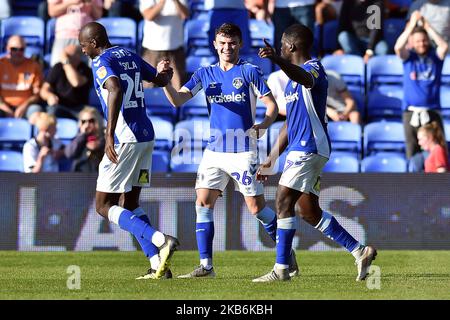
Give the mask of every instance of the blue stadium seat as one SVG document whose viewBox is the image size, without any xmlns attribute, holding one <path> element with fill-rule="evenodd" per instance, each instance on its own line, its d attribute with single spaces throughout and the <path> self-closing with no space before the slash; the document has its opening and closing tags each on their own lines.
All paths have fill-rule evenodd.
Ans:
<svg viewBox="0 0 450 320">
<path fill-rule="evenodd" d="M 441 108 L 441 113 L 442 117 L 446 119 L 450 119 L 450 86 L 444 85 L 446 86 L 441 86 L 440 95 Z"/>
<path fill-rule="evenodd" d="M 56 132 L 55 136 L 61 140 L 64 144 L 67 144 L 71 142 L 76 136 L 79 130 L 78 127 L 78 123 L 76 120 L 67 118 L 57 118 Z"/>
<path fill-rule="evenodd" d="M 364 89 L 365 79 L 365 65 L 362 57 L 355 55 L 343 54 L 345 55 L 329 55 L 324 57 L 321 62 L 326 69 L 331 69 L 339 73 L 344 81 L 348 84 L 357 85 Z"/>
<path fill-rule="evenodd" d="M 184 31 L 185 35 L 185 46 L 187 55 L 203 55 L 210 56 L 211 54 L 209 47 L 208 37 L 209 25 L 209 20 L 188 20 L 185 24 Z"/>
<path fill-rule="evenodd" d="M 448 55 L 447 55 L 444 61 L 444 63 L 442 73 L 442 77 L 441 82 L 446 85 L 449 85 L 450 87 L 450 54 Z"/>
<path fill-rule="evenodd" d="M 175 125 L 174 132 L 174 136 L 175 148 L 201 149 L 207 146 L 210 135 L 210 123 L 208 119 L 204 118 L 193 118 L 189 120 L 184 120 L 179 122 Z"/>
<path fill-rule="evenodd" d="M 21 35 L 25 40 L 28 47 L 32 48 L 36 51 L 43 55 L 44 43 L 45 36 L 44 32 L 45 30 L 44 21 L 40 18 L 35 17 L 31 16 L 16 16 L 8 18 L 2 20 L 1 23 L 0 33 L 2 42 L 2 52 L 5 51 L 6 46 L 8 38 L 12 35 Z"/>
<path fill-rule="evenodd" d="M 341 121 L 337 122 L 328 122 L 328 131 L 329 137 L 331 141 L 332 149 L 333 150 L 349 151 L 355 153 L 360 153 L 362 146 L 362 133 L 361 126 L 358 124 L 351 123 L 347 121 Z"/>
<path fill-rule="evenodd" d="M 164 93 L 162 88 L 145 88 L 144 91 L 144 99 L 146 107 L 147 114 L 151 116 L 158 116 L 168 120 L 174 123 L 177 116 L 177 112 L 176 108 L 171 105 Z"/>
<path fill-rule="evenodd" d="M 387 42 L 389 49 L 393 52 L 395 44 L 396 41 L 403 31 L 405 27 L 406 23 L 406 19 L 396 18 L 388 18 L 390 19 L 385 19 L 383 22 L 383 39 Z"/>
<path fill-rule="evenodd" d="M 12 15 L 15 16 L 36 16 L 37 14 L 38 5 L 39 5 L 41 1 L 39 0 L 22 0 L 18 1 L 10 1 L 10 2 L 12 6 Z"/>
<path fill-rule="evenodd" d="M 15 149 L 21 151 L 24 143 L 32 137 L 32 128 L 28 121 L 24 119 L 12 118 L 0 118 L 0 149 Z"/>
<path fill-rule="evenodd" d="M 348 152 L 332 151 L 330 157 L 330 158 L 324 167 L 322 172 L 328 172 L 349 173 L 359 173 L 359 162 L 358 157 L 354 153 Z"/>
<path fill-rule="evenodd" d="M 185 149 L 182 151 L 179 150 L 175 152 L 172 152 L 172 156 L 170 162 L 170 168 L 172 172 L 193 172 L 191 173 L 197 172 L 200 163 L 203 155 L 203 151 L 200 147 L 200 149 L 192 149 L 194 150 Z M 182 153 L 176 153 L 180 151 Z"/>
<path fill-rule="evenodd" d="M 404 128 L 402 123 L 398 122 L 381 121 L 379 122 L 374 122 L 367 124 L 364 128 L 363 133 L 364 154 L 365 156 L 374 154 L 379 152 L 386 151 L 404 152 L 405 148 Z"/>
<path fill-rule="evenodd" d="M 96 21 L 104 25 L 107 31 L 110 41 L 113 45 L 116 45 L 124 47 L 136 53 L 136 43 L 137 26 L 135 21 L 129 18 L 123 17 L 105 17 L 107 18 L 102 18 Z"/>
<path fill-rule="evenodd" d="M 272 64 L 270 60 L 264 58 L 264 59 L 259 57 L 257 53 L 253 54 L 242 54 L 240 57 L 244 60 L 259 67 L 263 73 L 266 79 L 272 71 Z"/>
<path fill-rule="evenodd" d="M 201 67 L 206 67 L 211 65 L 217 62 L 217 57 L 215 56 L 188 56 L 186 59 L 186 72 L 188 76 L 192 75 L 195 71 Z"/>
<path fill-rule="evenodd" d="M 6 150 L 0 150 L 0 171 L 2 171 L 23 172 L 23 157 L 22 153 L 18 151 Z"/>
<path fill-rule="evenodd" d="M 369 59 L 367 66 L 367 79 L 369 86 L 369 90 L 371 90 L 375 87 L 379 85 L 386 84 L 396 84 L 401 86 L 403 82 L 403 64 L 400 58 L 395 55 L 385 55 L 383 56 L 374 56 Z"/>
<path fill-rule="evenodd" d="M 333 52 L 334 51 L 338 48 L 337 36 L 338 36 L 337 32 L 338 28 L 338 20 L 334 20 L 324 23 L 322 31 L 322 48 L 324 52 L 329 53 Z"/>
<path fill-rule="evenodd" d="M 170 161 L 169 160 L 170 156 L 169 151 L 158 150 L 154 150 L 152 154 L 152 167 L 151 169 L 152 173 L 155 172 L 160 172 L 165 173 L 169 171 L 169 165 Z"/>
<path fill-rule="evenodd" d="M 404 155 L 396 153 L 383 152 L 375 155 L 369 156 L 365 158 L 361 161 L 361 172 L 393 172 L 400 173 L 407 172 L 407 161 L 404 156 Z"/>
<path fill-rule="evenodd" d="M 444 127 L 444 131 L 446 140 L 450 146 L 450 121 L 448 120 L 444 120 L 444 124 L 443 122 Z"/>
<path fill-rule="evenodd" d="M 144 28 L 145 20 L 141 20 L 138 24 L 137 27 L 137 53 L 140 54 L 141 54 L 142 50 L 142 45 Z"/>
<path fill-rule="evenodd" d="M 98 96 L 94 87 L 91 87 L 90 91 L 89 92 L 89 99 L 88 101 L 89 105 L 95 107 L 99 110 L 101 110 L 102 109 L 100 100 Z"/>
<path fill-rule="evenodd" d="M 349 86 L 348 85 L 348 89 L 357 106 L 357 108 L 360 113 L 361 119 L 365 119 L 366 115 L 367 112 L 366 107 L 365 95 L 361 92 L 359 88 L 355 89 L 354 89 Z"/>
<path fill-rule="evenodd" d="M 270 44 L 274 45 L 274 28 L 273 24 L 269 24 L 262 20 L 250 19 L 249 22 L 249 27 L 252 44 L 250 45 L 254 48 L 258 48 L 266 46 L 263 39 L 266 39 Z"/>
<path fill-rule="evenodd" d="M 368 97 L 367 110 L 367 118 L 371 121 L 378 121 L 383 119 L 388 120 L 401 120 L 402 114 L 402 108 L 403 90 L 401 87 L 393 86 L 381 86 L 377 88 L 377 91 L 373 91 L 369 93 Z"/>
<path fill-rule="evenodd" d="M 56 18 L 52 18 L 48 20 L 46 24 L 46 28 L 45 35 L 46 33 L 45 46 L 45 53 L 50 54 L 52 50 L 52 47 L 54 42 L 55 36 L 55 32 Z"/>
<path fill-rule="evenodd" d="M 186 120 L 191 118 L 202 117 L 209 118 L 209 111 L 207 105 L 206 97 L 204 92 L 205 91 L 201 90 L 192 98 L 185 103 L 181 108 L 180 120 Z"/>
<path fill-rule="evenodd" d="M 169 121 L 159 117 L 151 116 L 150 119 L 152 123 L 154 129 L 155 135 L 155 144 L 154 146 L 155 150 L 165 150 L 167 151 L 171 149 L 173 144 L 173 124 Z"/>
</svg>

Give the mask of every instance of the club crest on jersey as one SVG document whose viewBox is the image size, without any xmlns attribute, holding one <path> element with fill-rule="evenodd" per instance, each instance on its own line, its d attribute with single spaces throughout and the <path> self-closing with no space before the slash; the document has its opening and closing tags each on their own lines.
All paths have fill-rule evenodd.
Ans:
<svg viewBox="0 0 450 320">
<path fill-rule="evenodd" d="M 105 67 L 103 66 L 101 66 L 96 72 L 97 76 L 101 79 L 105 78 L 106 74 L 107 76 L 107 71 Z"/>
<path fill-rule="evenodd" d="M 243 84 L 243 79 L 241 78 L 234 78 L 232 82 L 233 87 L 235 87 L 237 89 L 241 88 Z"/>
</svg>

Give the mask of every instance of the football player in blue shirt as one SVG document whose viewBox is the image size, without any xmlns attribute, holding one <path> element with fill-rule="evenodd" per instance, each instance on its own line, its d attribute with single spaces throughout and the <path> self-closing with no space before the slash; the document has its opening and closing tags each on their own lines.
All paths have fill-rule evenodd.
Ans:
<svg viewBox="0 0 450 320">
<path fill-rule="evenodd" d="M 422 125 L 435 121 L 438 123 L 442 130 L 444 130 L 442 120 L 440 113 L 440 98 L 441 76 L 444 62 L 448 49 L 448 44 L 430 25 L 426 19 L 422 17 L 419 11 L 414 11 L 408 25 L 398 39 L 394 48 L 397 55 L 403 62 L 403 87 L 404 93 L 402 106 L 403 112 L 403 121 L 405 134 L 407 158 L 411 158 L 415 154 L 421 151 L 417 138 L 418 129 Z M 433 48 L 430 41 L 430 36 L 437 46 L 436 50 Z M 412 50 L 407 48 L 408 39 L 411 39 Z M 423 26 L 417 26 L 420 22 Z"/>
<path fill-rule="evenodd" d="M 275 242 L 276 218 L 275 212 L 267 206 L 264 197 L 263 185 L 256 180 L 256 171 L 259 165 L 256 138 L 260 130 L 267 129 L 277 116 L 278 108 L 259 68 L 239 58 L 239 51 L 242 45 L 242 34 L 238 26 L 226 22 L 215 30 L 214 46 L 218 54 L 219 62 L 211 66 L 199 68 L 180 90 L 176 91 L 170 84 L 164 87 L 165 93 L 172 105 L 179 107 L 203 89 L 206 95 L 209 114 L 211 136 L 198 169 L 196 185 L 196 235 L 201 264 L 188 274 L 179 277 L 184 278 L 214 277 L 212 249 L 214 230 L 213 213 L 215 202 L 224 190 L 230 179 L 234 182 L 235 188 L 242 193 L 249 210 L 262 224 L 269 235 Z M 260 124 L 255 124 L 256 98 L 260 98 L 267 108 L 264 120 Z M 298 268 L 293 251 L 289 254 L 290 276 L 298 275 Z"/>
<path fill-rule="evenodd" d="M 139 199 L 141 188 L 149 185 L 151 164 L 154 141 L 154 131 L 150 120 L 146 114 L 142 80 L 150 81 L 159 86 L 164 86 L 170 81 L 173 71 L 169 69 L 162 63 L 158 64 L 158 71 L 145 62 L 138 56 L 124 48 L 111 45 L 104 27 L 100 23 L 92 22 L 87 24 L 80 30 L 79 40 L 83 53 L 92 58 L 92 67 L 94 78 L 94 86 L 101 102 L 103 114 L 107 122 L 106 135 L 105 154 L 99 166 L 99 173 L 96 189 L 96 210 L 100 215 L 134 235 L 140 243 L 145 254 L 150 259 L 151 269 L 143 278 L 150 279 L 158 279 L 162 277 L 171 277 L 168 268 L 170 260 L 179 243 L 176 238 L 164 234 L 152 227 L 147 216 L 139 204 Z M 119 199 L 123 193 L 123 206 L 119 206 Z"/>
<path fill-rule="evenodd" d="M 311 59 L 310 52 L 313 42 L 313 34 L 305 25 L 295 24 L 286 29 L 281 40 L 281 57 L 277 56 L 273 48 L 266 41 L 266 47 L 260 49 L 260 57 L 270 59 L 282 69 L 290 79 L 285 89 L 286 109 L 287 119 L 279 134 L 279 136 L 266 161 L 258 170 L 257 174 L 258 178 L 263 181 L 267 178 L 268 170 L 282 152 L 287 148 L 288 152 L 283 172 L 280 179 L 276 196 L 277 224 L 276 262 L 272 271 L 265 275 L 252 281 L 257 282 L 265 282 L 285 280 L 291 280 L 288 269 L 289 263 L 289 257 L 296 228 L 296 220 L 295 205 L 299 206 L 303 219 L 334 241 L 343 246 L 355 257 L 358 270 L 357 281 L 365 279 L 370 266 L 377 253 L 373 247 L 362 245 L 347 232 L 330 213 L 324 211 L 319 207 L 320 176 L 322 169 L 329 158 L 331 148 L 327 130 L 326 105 L 328 82 L 324 68 L 317 59 Z"/>
</svg>

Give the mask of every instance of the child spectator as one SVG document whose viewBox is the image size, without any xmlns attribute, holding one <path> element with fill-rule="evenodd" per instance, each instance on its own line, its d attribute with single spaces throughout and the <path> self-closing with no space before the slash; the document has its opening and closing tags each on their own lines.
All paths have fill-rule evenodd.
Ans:
<svg viewBox="0 0 450 320">
<path fill-rule="evenodd" d="M 417 137 L 420 147 L 424 150 L 430 152 L 424 163 L 425 171 L 427 173 L 439 173 L 446 172 L 450 169 L 449 165 L 448 152 L 448 148 L 446 140 L 443 132 L 437 122 L 432 122 L 423 126 L 418 129 Z"/>
</svg>

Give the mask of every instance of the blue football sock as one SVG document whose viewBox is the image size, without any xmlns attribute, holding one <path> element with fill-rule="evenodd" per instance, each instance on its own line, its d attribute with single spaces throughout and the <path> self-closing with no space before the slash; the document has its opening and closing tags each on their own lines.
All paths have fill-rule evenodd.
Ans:
<svg viewBox="0 0 450 320">
<path fill-rule="evenodd" d="M 140 237 L 136 237 L 136 238 L 140 245 L 146 257 L 150 259 L 153 255 L 158 255 L 159 251 L 157 247 L 150 241 L 146 239 Z M 134 214 L 149 225 L 151 226 L 150 220 L 141 207 L 139 207 L 134 210 L 133 211 L 133 215 Z"/>
<path fill-rule="evenodd" d="M 197 244 L 200 256 L 200 259 L 207 259 L 212 262 L 213 245 L 214 231 L 213 213 L 213 209 L 208 208 L 199 206 L 196 206 L 196 234 Z"/>
<path fill-rule="evenodd" d="M 276 241 L 277 219 L 275 212 L 270 208 L 266 206 L 266 207 L 259 212 L 257 213 L 256 217 L 261 223 L 268 234 L 272 239 L 274 241 Z"/>
<path fill-rule="evenodd" d="M 143 238 L 149 241 L 152 241 L 152 237 L 157 231 L 147 223 L 139 218 L 130 211 L 119 206 L 113 206 L 109 209 L 108 216 L 109 220 L 114 223 L 118 225 L 122 229 L 127 231 L 131 233 L 138 238 Z"/>
<path fill-rule="evenodd" d="M 317 229 L 329 238 L 344 247 L 350 252 L 356 249 L 360 246 L 360 243 L 353 238 L 339 223 L 330 213 L 323 211 L 321 220 L 319 222 L 315 227 Z"/>
<path fill-rule="evenodd" d="M 278 219 L 278 223 L 276 245 L 276 264 L 283 267 L 288 268 L 289 264 L 291 253 L 293 238 L 295 234 L 296 230 L 296 216 L 287 218 Z"/>
</svg>

